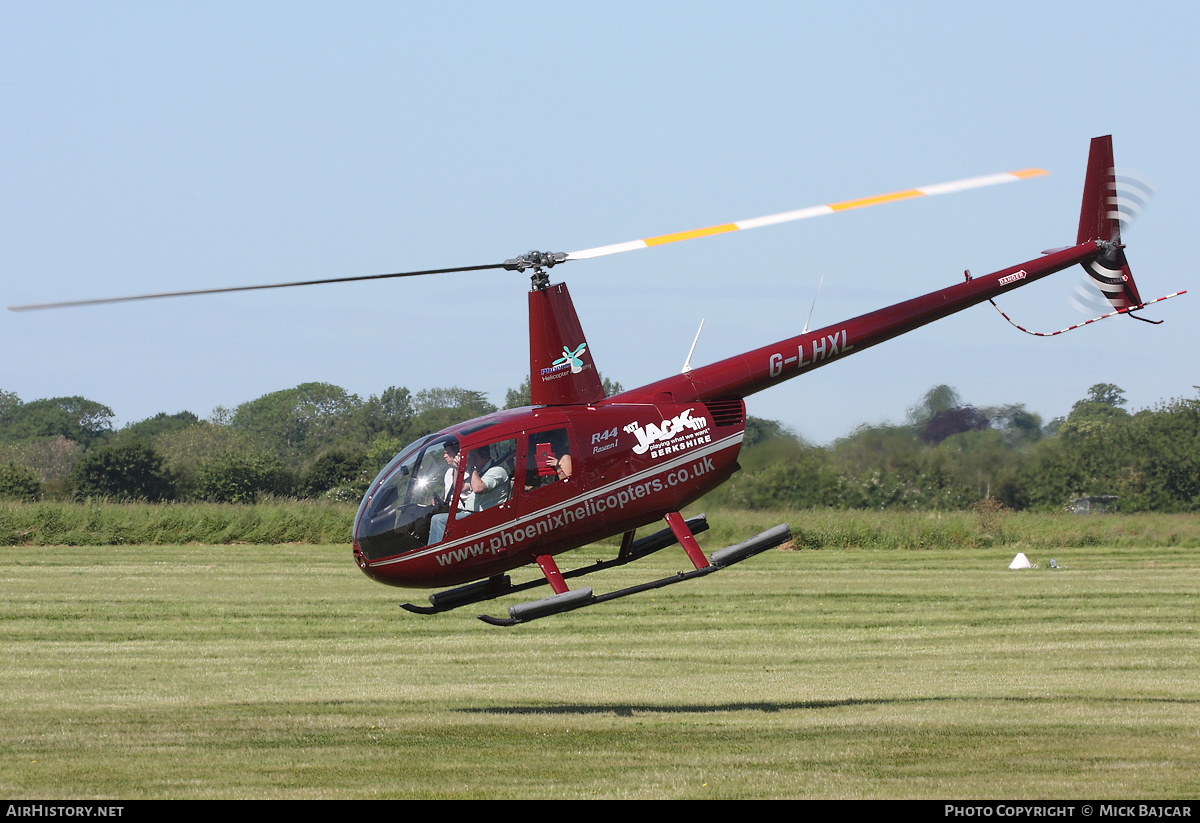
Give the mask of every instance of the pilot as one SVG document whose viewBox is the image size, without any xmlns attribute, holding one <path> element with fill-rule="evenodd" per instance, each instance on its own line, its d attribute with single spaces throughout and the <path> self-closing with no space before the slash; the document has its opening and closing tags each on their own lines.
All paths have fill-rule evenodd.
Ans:
<svg viewBox="0 0 1200 823">
<path fill-rule="evenodd" d="M 453 498 L 453 490 L 454 476 L 461 462 L 461 455 L 459 443 L 456 439 L 451 439 L 446 442 L 444 446 L 444 459 L 448 466 L 445 476 L 445 489 L 444 498 L 447 503 Z"/>
<path fill-rule="evenodd" d="M 454 490 L 455 477 L 461 462 L 462 457 L 459 444 L 456 439 L 450 439 L 444 445 L 444 459 L 448 466 L 444 481 L 445 490 L 444 495 L 444 502 L 448 507 L 454 496 Z M 442 540 L 448 521 L 448 512 L 442 512 L 432 515 L 428 544 L 429 546 Z M 467 493 L 465 485 L 462 496 L 465 500 Z M 463 516 L 464 512 L 461 505 L 459 516 Z"/>
</svg>

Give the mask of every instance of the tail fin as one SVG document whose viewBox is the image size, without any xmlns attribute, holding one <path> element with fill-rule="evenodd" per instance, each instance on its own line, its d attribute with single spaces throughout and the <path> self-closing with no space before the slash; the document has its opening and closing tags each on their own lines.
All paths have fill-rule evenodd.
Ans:
<svg viewBox="0 0 1200 823">
<path fill-rule="evenodd" d="M 1103 253 L 1084 265 L 1085 271 L 1115 309 L 1127 309 L 1143 305 L 1128 265 L 1121 240 L 1121 214 L 1116 207 L 1117 191 L 1111 135 L 1092 139 L 1085 182 L 1077 241 L 1077 245 L 1096 241 L 1106 249 Z"/>
<path fill-rule="evenodd" d="M 530 371 L 531 405 L 568 405 L 600 402 L 606 395 L 586 342 L 581 326 L 565 284 L 560 283 L 534 289 L 529 294 Z"/>
</svg>

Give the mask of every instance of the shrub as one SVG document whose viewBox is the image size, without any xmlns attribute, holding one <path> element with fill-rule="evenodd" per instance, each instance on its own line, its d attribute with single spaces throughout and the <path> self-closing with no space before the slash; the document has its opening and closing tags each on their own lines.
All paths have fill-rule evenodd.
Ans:
<svg viewBox="0 0 1200 823">
<path fill-rule="evenodd" d="M 160 457 L 147 445 L 135 442 L 126 445 L 102 447 L 83 457 L 72 471 L 71 478 L 76 494 L 85 497 L 98 497 L 116 500 L 139 500 L 158 501 L 174 498 L 174 481 Z"/>
<path fill-rule="evenodd" d="M 10 462 L 4 466 L 0 466 L 0 498 L 27 501 L 34 501 L 41 495 L 41 485 L 38 479 L 31 470 L 26 467 Z"/>
</svg>

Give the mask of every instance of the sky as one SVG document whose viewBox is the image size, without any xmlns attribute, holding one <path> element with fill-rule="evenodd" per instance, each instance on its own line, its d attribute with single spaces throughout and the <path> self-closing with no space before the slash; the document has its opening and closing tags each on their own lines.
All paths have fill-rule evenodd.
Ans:
<svg viewBox="0 0 1200 823">
<path fill-rule="evenodd" d="M 693 367 L 798 334 L 871 311 L 1074 243 L 1089 139 L 1112 133 L 1117 166 L 1154 181 L 1156 197 L 1123 239 L 1143 299 L 1191 289 L 1198 177 L 1200 6 L 1187 2 L 886 3 L 718 2 L 40 2 L 10 0 L 0 5 L 0 284 L 4 306 L 496 263 L 533 249 L 567 252 L 983 174 L 1039 167 L 1050 176 L 565 264 L 550 273 L 568 284 L 600 373 L 630 389 L 680 371 L 702 320 Z M 202 417 L 304 382 L 330 382 L 364 398 L 388 389 L 458 386 L 485 392 L 496 406 L 528 375 L 527 275 L 490 271 L 0 315 L 0 388 L 25 400 L 80 395 L 111 407 L 118 426 L 185 409 Z M 1020 333 L 986 303 L 746 399 L 749 414 L 779 421 L 812 443 L 827 444 L 863 425 L 899 422 L 933 385 L 946 384 L 975 407 L 1021 403 L 1047 420 L 1063 415 L 1098 382 L 1120 385 L 1132 411 L 1197 393 L 1198 291 L 1145 310 L 1158 326 L 1120 317 L 1047 339 Z M 1081 276 L 1071 270 L 997 300 L 1012 320 L 1033 331 L 1054 331 L 1088 318 L 1069 302 Z"/>
</svg>

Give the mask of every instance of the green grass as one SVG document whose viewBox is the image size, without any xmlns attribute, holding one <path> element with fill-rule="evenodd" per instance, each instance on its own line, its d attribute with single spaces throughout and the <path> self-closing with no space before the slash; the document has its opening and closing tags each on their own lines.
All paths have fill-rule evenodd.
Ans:
<svg viewBox="0 0 1200 823">
<path fill-rule="evenodd" d="M 210 503 L 117 503 L 90 499 L 84 502 L 43 501 L 39 502 L 0 501 L 0 545 L 59 546 L 127 545 L 132 544 L 164 545 L 198 543 L 223 544 L 268 544 L 294 542 L 319 543 L 349 541 L 356 505 L 318 501 L 277 500 L 253 505 Z"/>
<path fill-rule="evenodd" d="M 1200 548 L 1200 517 L 1184 514 L 1150 514 L 1089 516 L 996 511 L 981 507 L 980 511 L 926 512 L 854 510 L 751 511 L 707 508 L 716 539 L 731 544 L 782 521 L 790 522 L 800 548 L 945 549 L 1009 546 L 1021 551 L 1030 546 L 1172 546 Z M 350 540 L 355 504 L 279 500 L 250 505 L 206 503 L 113 503 L 90 500 L 82 502 L 0 502 L 0 546 L 60 546 L 212 544 L 336 543 Z M 702 500 L 696 511 L 706 510 Z"/>
<path fill-rule="evenodd" d="M 1200 794 L 1200 573 L 1195 551 L 1177 546 L 1071 545 L 1046 533 L 1022 547 L 1038 568 L 1011 572 L 1012 545 L 913 550 L 851 548 L 769 552 L 710 577 L 509 629 L 492 628 L 473 618 L 481 610 L 500 615 L 513 598 L 432 617 L 409 615 L 397 603 L 425 596 L 373 584 L 355 568 L 347 545 L 0 547 L 0 795 L 11 798 L 984 798 L 1193 798 Z M 687 563 L 677 548 L 586 581 L 601 591 L 673 573 Z M 880 521 L 880 528 L 906 531 L 911 521 Z M 709 533 L 706 550 L 734 541 Z"/>
</svg>

